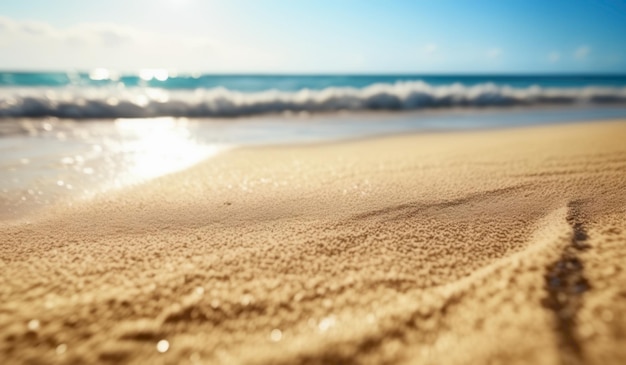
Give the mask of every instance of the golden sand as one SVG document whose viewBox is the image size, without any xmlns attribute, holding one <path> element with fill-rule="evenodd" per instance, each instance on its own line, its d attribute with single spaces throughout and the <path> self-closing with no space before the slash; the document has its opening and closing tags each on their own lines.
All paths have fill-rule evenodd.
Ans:
<svg viewBox="0 0 626 365">
<path fill-rule="evenodd" d="M 67 208 L 55 208 L 21 223 L 0 223 L 0 363 L 77 363 L 370 364 L 393 363 L 438 364 L 626 364 L 626 154 L 626 122 L 616 121 L 477 132 L 403 136 L 308 146 L 252 148 L 233 151 L 184 171 Z"/>
</svg>

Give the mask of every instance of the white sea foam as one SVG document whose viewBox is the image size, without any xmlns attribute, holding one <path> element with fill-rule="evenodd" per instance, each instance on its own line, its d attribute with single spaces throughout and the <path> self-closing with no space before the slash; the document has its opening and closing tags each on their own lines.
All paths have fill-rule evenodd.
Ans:
<svg viewBox="0 0 626 365">
<path fill-rule="evenodd" d="M 196 117 L 232 117 L 267 113 L 296 112 L 322 112 L 346 110 L 358 111 L 375 110 L 412 110 L 428 108 L 505 106 L 548 104 L 626 103 L 626 88 L 596 87 L 572 88 L 543 88 L 536 86 L 525 88 L 515 88 L 488 83 L 471 86 L 456 84 L 444 86 L 433 86 L 420 81 L 389 84 L 377 84 L 362 88 L 333 87 L 320 90 L 303 90 L 292 92 L 271 90 L 253 93 L 246 93 L 220 88 L 190 91 L 136 88 L 81 88 L 77 87 L 59 88 L 0 88 L 0 117 L 37 117 L 50 116 L 66 118 L 100 118 L 173 116 Z"/>
</svg>

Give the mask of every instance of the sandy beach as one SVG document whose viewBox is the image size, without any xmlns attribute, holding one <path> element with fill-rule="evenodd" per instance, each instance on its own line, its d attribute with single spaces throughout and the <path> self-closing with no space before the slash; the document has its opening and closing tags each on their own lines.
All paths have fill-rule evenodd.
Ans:
<svg viewBox="0 0 626 365">
<path fill-rule="evenodd" d="M 481 131 L 404 135 L 310 145 L 244 148 L 227 152 L 183 171 L 69 206 L 52 207 L 17 220 L 0 222 L 0 363 L 6 364 L 148 363 L 159 364 L 619 364 L 626 362 L 626 202 L 626 120 Z"/>
</svg>

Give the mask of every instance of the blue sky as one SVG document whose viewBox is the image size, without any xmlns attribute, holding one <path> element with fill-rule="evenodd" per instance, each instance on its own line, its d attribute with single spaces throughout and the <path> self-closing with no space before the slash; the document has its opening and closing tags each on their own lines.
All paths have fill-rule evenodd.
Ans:
<svg viewBox="0 0 626 365">
<path fill-rule="evenodd" d="M 143 68 L 164 68 L 181 72 L 343 73 L 471 73 L 609 72 L 626 73 L 626 1 L 606 0 L 377 0 L 115 0 L 101 1 L 67 0 L 21 0 L 0 2 L 0 68 L 53 70 L 106 68 L 122 71 L 133 71 Z"/>
</svg>

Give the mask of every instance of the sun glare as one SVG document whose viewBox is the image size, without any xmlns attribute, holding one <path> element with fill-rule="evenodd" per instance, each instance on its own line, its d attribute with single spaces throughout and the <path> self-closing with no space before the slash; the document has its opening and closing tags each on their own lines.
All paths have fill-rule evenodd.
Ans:
<svg viewBox="0 0 626 365">
<path fill-rule="evenodd" d="M 168 70 L 162 69 L 143 69 L 139 71 L 139 76 L 142 80 L 147 81 L 149 81 L 155 79 L 159 81 L 165 81 L 169 78 L 169 74 Z"/>
<path fill-rule="evenodd" d="M 97 68 L 92 70 L 89 74 L 89 78 L 92 80 L 96 81 L 111 80 L 116 80 L 119 78 L 117 74 L 105 68 Z"/>
<path fill-rule="evenodd" d="M 116 119 L 116 128 L 129 142 L 119 147 L 126 157 L 124 163 L 126 167 L 125 177 L 120 179 L 120 183 L 135 183 L 184 169 L 188 167 L 227 149 L 227 145 L 201 144 L 195 141 L 185 121 L 172 118 L 158 118 L 154 119 Z"/>
<path fill-rule="evenodd" d="M 174 6 L 178 7 L 183 6 L 191 2 L 191 0 L 164 0 L 164 1 L 167 5 Z"/>
</svg>

